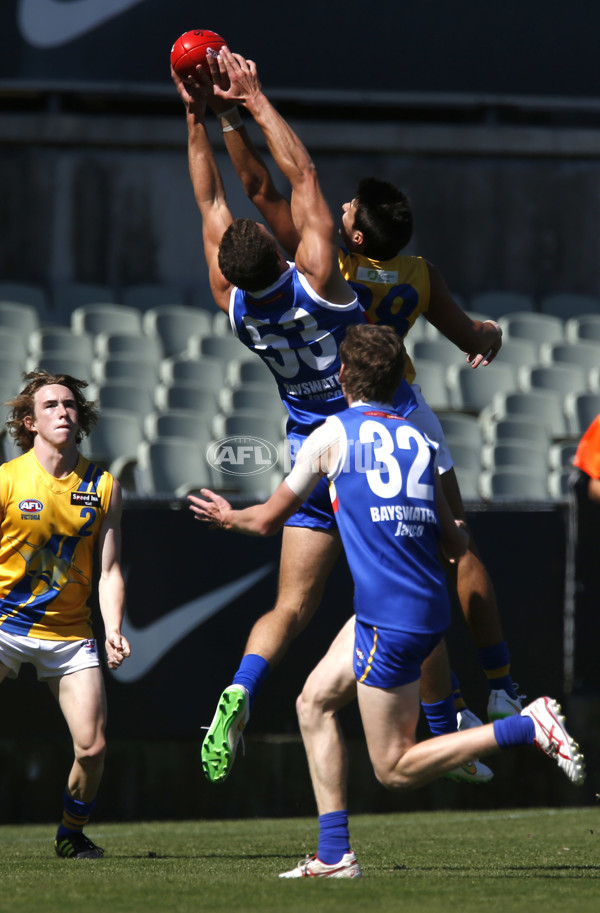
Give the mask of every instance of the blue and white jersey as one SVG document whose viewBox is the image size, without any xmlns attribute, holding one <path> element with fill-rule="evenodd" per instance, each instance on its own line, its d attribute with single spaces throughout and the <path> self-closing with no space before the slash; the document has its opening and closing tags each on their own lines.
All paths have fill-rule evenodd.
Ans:
<svg viewBox="0 0 600 913">
<path fill-rule="evenodd" d="M 333 304 L 320 297 L 310 286 L 304 276 L 291 264 L 274 285 L 256 297 L 237 288 L 233 288 L 230 303 L 230 320 L 234 332 L 245 345 L 261 357 L 271 371 L 278 385 L 280 395 L 289 415 L 287 426 L 288 435 L 295 432 L 305 436 L 329 416 L 346 407 L 338 377 L 340 365 L 339 348 L 349 325 L 365 321 L 357 299 L 348 304 Z"/>
<path fill-rule="evenodd" d="M 291 442 L 300 442 L 328 417 L 346 409 L 346 404 L 339 381 L 339 348 L 349 325 L 366 322 L 357 298 L 347 304 L 334 304 L 322 298 L 311 288 L 306 279 L 290 261 L 289 268 L 272 286 L 255 296 L 236 287 L 232 289 L 229 312 L 232 329 L 241 341 L 265 362 L 276 380 L 281 398 L 288 412 L 287 435 Z M 403 411 L 407 414 L 416 407 L 416 400 L 409 386 L 404 383 L 402 389 Z"/>
<path fill-rule="evenodd" d="M 450 605 L 444 572 L 438 553 L 440 534 L 435 488 L 435 454 L 438 446 L 398 413 L 378 404 L 358 403 L 328 421 L 339 427 L 340 452 L 337 464 L 329 474 L 331 498 L 335 516 L 355 585 L 355 610 L 357 618 L 365 624 L 403 631 L 437 633 L 447 628 L 450 621 Z"/>
</svg>

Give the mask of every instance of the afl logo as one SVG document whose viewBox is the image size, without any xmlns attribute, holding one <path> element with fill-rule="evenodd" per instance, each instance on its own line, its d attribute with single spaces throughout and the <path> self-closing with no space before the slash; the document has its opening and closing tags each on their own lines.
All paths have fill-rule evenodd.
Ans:
<svg viewBox="0 0 600 913">
<path fill-rule="evenodd" d="M 19 509 L 24 513 L 38 513 L 42 510 L 44 506 L 42 502 L 38 500 L 34 499 L 28 499 L 20 502 Z"/>
</svg>

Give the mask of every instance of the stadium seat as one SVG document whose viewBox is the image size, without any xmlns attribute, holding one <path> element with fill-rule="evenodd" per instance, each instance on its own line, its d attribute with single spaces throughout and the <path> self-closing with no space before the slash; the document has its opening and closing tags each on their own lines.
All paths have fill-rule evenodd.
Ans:
<svg viewBox="0 0 600 913">
<path fill-rule="evenodd" d="M 32 331 L 28 341 L 29 355 L 33 357 L 39 357 L 47 354 L 57 356 L 64 355 L 78 357 L 91 362 L 93 355 L 93 338 L 88 334 L 75 335 L 69 327 L 59 326 L 46 326 Z"/>
<path fill-rule="evenodd" d="M 455 468 L 465 472 L 469 472 L 477 476 L 481 469 L 481 448 L 477 445 L 452 436 L 446 437 L 446 442 L 449 448 Z"/>
<path fill-rule="evenodd" d="M 162 383 L 166 384 L 179 383 L 193 383 L 212 389 L 218 393 L 225 385 L 228 366 L 224 360 L 219 358 L 204 357 L 200 359 L 191 359 L 186 356 L 175 356 L 161 360 L 159 368 L 159 375 Z"/>
<path fill-rule="evenodd" d="M 278 446 L 283 436 L 281 417 L 271 416 L 259 411 L 253 412 L 247 410 L 240 412 L 220 413 L 216 415 L 213 424 L 213 438 L 218 439 L 233 436 L 252 436 L 264 439 L 274 446 Z"/>
<path fill-rule="evenodd" d="M 18 327 L 0 326 L 0 363 L 5 359 L 22 363 L 21 370 L 24 366 L 24 362 L 29 350 L 28 345 L 29 337 L 24 335 Z"/>
<path fill-rule="evenodd" d="M 190 358 L 195 359 L 206 357 L 220 358 L 226 361 L 239 360 L 255 360 L 259 357 L 232 335 L 228 336 L 216 336 L 212 334 L 208 336 L 194 336 L 190 338 L 186 353 Z"/>
<path fill-rule="evenodd" d="M 231 336 L 233 333 L 230 321 L 228 314 L 220 310 L 216 310 L 212 317 L 211 330 L 212 335 L 223 336 Z"/>
<path fill-rule="evenodd" d="M 181 306 L 186 303 L 186 292 L 182 286 L 166 283 L 139 283 L 122 287 L 120 297 L 123 305 L 144 312 L 154 308 L 173 305 Z"/>
<path fill-rule="evenodd" d="M 589 375 L 592 370 L 600 368 L 600 342 L 586 341 L 576 342 L 548 343 L 540 346 L 540 364 L 544 365 L 563 364 L 574 364 L 582 368 Z"/>
<path fill-rule="evenodd" d="M 92 369 L 94 382 L 100 384 L 113 381 L 126 382 L 130 381 L 145 386 L 153 392 L 159 384 L 158 367 L 156 362 L 144 361 L 124 356 L 116 356 L 105 359 L 98 358 L 94 359 Z"/>
<path fill-rule="evenodd" d="M 500 393 L 495 395 L 487 414 L 482 417 L 484 421 L 493 417 L 499 419 L 516 416 L 526 417 L 532 422 L 544 428 L 551 438 L 560 438 L 569 434 L 563 404 L 565 399 L 556 391 L 544 389 L 537 389 L 526 392 Z"/>
<path fill-rule="evenodd" d="M 211 471 L 201 444 L 197 441 L 182 437 L 164 437 L 153 441 L 142 441 L 137 449 L 136 488 L 138 494 L 173 496 L 183 497 L 191 491 L 196 491 L 204 487 L 215 488 Z"/>
<path fill-rule="evenodd" d="M 572 342 L 578 342 L 587 341 L 600 342 L 600 314 L 587 314 L 573 317 L 566 321 L 565 326 L 565 336 L 567 341 Z"/>
<path fill-rule="evenodd" d="M 25 368 L 26 356 L 21 354 L 5 353 L 0 351 L 0 383 L 2 390 L 1 397 L 7 388 L 10 389 L 10 397 L 16 394 L 24 385 L 22 378 L 23 372 Z M 1 340 L 4 334 L 0 334 Z"/>
<path fill-rule="evenodd" d="M 84 333 L 95 335 L 102 333 L 124 333 L 141 335 L 143 331 L 142 324 L 142 316 L 140 311 L 134 308 L 108 303 L 91 303 L 74 309 L 71 316 L 71 326 L 74 332 L 79 334 Z"/>
<path fill-rule="evenodd" d="M 549 499 L 547 474 L 537 474 L 515 467 L 504 467 L 482 472 L 480 476 L 480 491 L 483 498 L 488 501 L 520 502 L 545 501 Z"/>
<path fill-rule="evenodd" d="M 148 389 L 144 383 L 136 383 L 132 380 L 111 380 L 103 383 L 95 384 L 90 388 L 90 397 L 97 400 L 100 410 L 112 409 L 136 413 L 141 418 L 155 410 L 154 391 Z"/>
<path fill-rule="evenodd" d="M 207 450 L 211 440 L 210 426 L 202 413 L 185 410 L 168 409 L 164 411 L 158 410 L 148 414 L 144 420 L 144 435 L 147 440 L 152 441 L 164 438 L 174 437 L 191 439 L 201 445 Z"/>
<path fill-rule="evenodd" d="M 96 357 L 105 360 L 115 357 L 128 358 L 155 365 L 157 370 L 162 356 L 162 347 L 159 337 L 141 333 L 134 333 L 115 331 L 101 332 L 96 335 L 94 345 Z"/>
<path fill-rule="evenodd" d="M 420 385 L 424 396 L 428 404 L 434 411 L 448 409 L 451 405 L 446 380 L 447 369 L 444 365 L 434 361 L 420 360 L 418 367 L 415 382 Z"/>
<path fill-rule="evenodd" d="M 480 447 L 482 443 L 482 433 L 480 425 L 476 417 L 465 413 L 457 412 L 438 412 L 437 416 L 439 420 L 446 438 L 452 438 L 456 440 L 462 441 L 473 446 Z"/>
<path fill-rule="evenodd" d="M 418 340 L 412 344 L 411 353 L 411 357 L 418 375 L 420 361 L 436 362 L 445 367 L 452 365 L 462 364 L 465 360 L 465 354 L 455 345 L 440 334 L 438 338 Z"/>
<path fill-rule="evenodd" d="M 575 393 L 566 395 L 564 405 L 567 423 L 568 423 L 568 432 L 574 437 L 579 438 L 587 429 L 592 422 L 600 412 L 600 394 L 596 393 Z"/>
<path fill-rule="evenodd" d="M 273 375 L 265 363 L 259 358 L 255 358 L 251 360 L 241 360 L 235 359 L 228 364 L 226 378 L 227 384 L 232 387 L 241 386 L 248 383 L 274 384 L 274 380 Z"/>
<path fill-rule="evenodd" d="M 483 313 L 497 321 L 506 314 L 517 313 L 534 312 L 535 306 L 533 296 L 516 292 L 491 290 L 471 296 L 468 308 Z"/>
<path fill-rule="evenodd" d="M 415 342 L 426 339 L 437 339 L 442 337 L 439 331 L 434 327 L 422 315 L 418 317 L 405 338 L 405 345 L 414 345 Z"/>
<path fill-rule="evenodd" d="M 248 383 L 235 388 L 227 387 L 222 390 L 219 397 L 219 406 L 222 412 L 227 413 L 249 410 L 253 412 L 263 411 L 269 415 L 274 415 L 279 411 L 283 417 L 287 413 L 279 395 L 277 386 L 273 383 L 266 384 Z"/>
<path fill-rule="evenodd" d="M 84 356 L 80 356 L 75 353 L 65 353 L 57 354 L 49 352 L 27 357 L 25 367 L 28 372 L 40 369 L 45 370 L 52 374 L 68 374 L 74 377 L 85 381 L 89 384 L 93 381 L 92 360 Z"/>
<path fill-rule="evenodd" d="M 8 328 L 20 332 L 26 340 L 34 330 L 39 328 L 41 324 L 40 314 L 35 305 L 23 302 L 4 300 L 0 300 L 0 329 Z"/>
<path fill-rule="evenodd" d="M 509 364 L 516 367 L 538 364 L 539 356 L 539 348 L 537 343 L 527 339 L 515 337 L 505 337 L 499 353 L 494 361 L 494 364 Z"/>
<path fill-rule="evenodd" d="M 573 461 L 578 445 L 578 441 L 571 440 L 552 443 L 548 451 L 548 464 L 551 471 L 567 469 L 572 469 L 573 465 Z"/>
<path fill-rule="evenodd" d="M 459 467 L 455 467 L 456 478 L 459 485 L 460 491 L 463 501 L 481 501 L 481 496 L 479 486 L 479 475 L 468 470 L 464 470 Z"/>
<path fill-rule="evenodd" d="M 481 453 L 482 465 L 485 470 L 491 470 L 504 467 L 518 467 L 528 470 L 531 474 L 542 473 L 545 477 L 548 467 L 548 452 L 546 447 L 542 445 L 535 445 L 530 441 L 505 439 L 505 440 L 484 446 Z"/>
<path fill-rule="evenodd" d="M 156 409 L 161 410 L 171 409 L 192 411 L 203 415 L 208 425 L 219 410 L 217 393 L 212 388 L 193 384 L 180 382 L 167 385 L 161 384 L 156 388 L 155 401 Z"/>
<path fill-rule="evenodd" d="M 524 312 L 520 313 L 510 313 L 500 318 L 499 323 L 502 328 L 504 337 L 508 339 L 515 337 L 529 340 L 538 346 L 538 352 L 542 343 L 564 341 L 565 335 L 565 328 L 564 323 L 560 318 L 544 314 Z"/>
<path fill-rule="evenodd" d="M 450 403 L 453 408 L 470 413 L 478 414 L 492 402 L 494 395 L 500 392 L 511 392 L 517 388 L 514 366 L 499 363 L 495 361 L 484 368 L 473 369 L 470 364 L 452 365 L 447 369 L 447 383 Z"/>
<path fill-rule="evenodd" d="M 212 317 L 208 312 L 202 309 L 173 304 L 154 307 L 148 310 L 143 316 L 143 326 L 146 334 L 152 336 L 158 336 L 162 345 L 163 356 L 168 357 L 178 355 L 186 350 L 190 337 L 197 335 L 210 335 L 212 325 Z"/>
<path fill-rule="evenodd" d="M 84 455 L 108 469 L 124 486 L 129 491 L 135 491 L 135 482 L 133 469 L 137 461 L 137 449 L 143 438 L 142 416 L 132 412 L 115 409 L 101 409 L 97 424 L 88 437 L 83 440 L 81 448 Z"/>
<path fill-rule="evenodd" d="M 600 297 L 591 295 L 572 293 L 557 293 L 544 296 L 540 299 L 540 312 L 544 314 L 555 316 L 565 320 L 585 314 L 596 314 L 600 315 Z"/>
<path fill-rule="evenodd" d="M 512 415 L 502 418 L 496 419 L 492 417 L 480 417 L 479 421 L 482 431 L 483 439 L 486 444 L 494 444 L 509 440 L 519 441 L 548 448 L 550 444 L 551 436 L 545 426 L 539 424 L 532 420 L 530 415 Z"/>
<path fill-rule="evenodd" d="M 585 392 L 588 387 L 586 370 L 578 365 L 564 362 L 547 365 L 542 365 L 520 368 L 518 374 L 520 389 L 526 392 L 539 389 L 557 391 L 563 398 L 568 393 Z"/>
</svg>

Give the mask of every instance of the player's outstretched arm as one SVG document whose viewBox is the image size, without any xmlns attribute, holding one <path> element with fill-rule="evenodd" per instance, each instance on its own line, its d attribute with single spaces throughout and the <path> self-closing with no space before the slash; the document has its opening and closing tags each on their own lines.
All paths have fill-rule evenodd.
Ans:
<svg viewBox="0 0 600 913">
<path fill-rule="evenodd" d="M 471 319 L 454 300 L 441 274 L 432 264 L 428 263 L 430 282 L 430 304 L 425 316 L 437 329 L 467 355 L 467 361 L 475 368 L 481 364 L 485 366 L 491 363 L 500 350 L 502 343 L 502 329 L 494 320 L 480 321 Z"/>
<path fill-rule="evenodd" d="M 301 505 L 302 499 L 298 498 L 284 480 L 267 501 L 241 510 L 236 510 L 221 496 L 207 489 L 200 489 L 204 499 L 189 494 L 190 507 L 196 518 L 207 523 L 214 529 L 218 528 L 253 536 L 270 536 L 276 534 L 282 527 L 285 522 Z"/>
<path fill-rule="evenodd" d="M 130 653 L 130 645 L 121 632 L 125 599 L 125 586 L 121 568 L 121 531 L 122 497 L 119 483 L 114 479 L 110 505 L 102 525 L 99 538 L 100 573 L 98 594 L 100 607 L 105 629 L 105 642 L 108 664 L 111 669 L 117 668 Z"/>
<path fill-rule="evenodd" d="M 270 151 L 276 163 L 292 186 L 291 209 L 293 221 L 300 237 L 295 260 L 297 268 L 306 276 L 312 287 L 318 294 L 335 303 L 351 303 L 356 297 L 339 272 L 334 220 L 319 184 L 314 164 L 304 145 L 289 125 L 274 108 L 262 90 L 255 63 L 223 47 L 218 56 L 219 68 L 225 67 L 230 86 L 226 91 L 215 85 L 215 95 L 244 104 L 265 136 Z"/>
<path fill-rule="evenodd" d="M 186 109 L 186 119 L 188 130 L 188 162 L 195 198 L 202 217 L 204 251 L 209 271 L 209 278 L 213 295 L 219 308 L 228 312 L 231 286 L 223 276 L 218 265 L 218 250 L 223 234 L 233 219 L 228 207 L 223 183 L 206 129 L 205 120 L 206 102 L 205 91 L 196 83 L 186 83 L 171 69 L 172 78 Z"/>
<path fill-rule="evenodd" d="M 338 430 L 326 421 L 308 436 L 303 444 L 291 472 L 266 502 L 236 511 L 226 499 L 208 489 L 200 489 L 204 498 L 189 494 L 190 507 L 196 518 L 209 524 L 211 528 L 219 528 L 251 535 L 268 536 L 277 533 L 289 517 L 296 512 L 322 478 L 336 463 L 339 450 Z"/>
<path fill-rule="evenodd" d="M 294 258 L 300 237 L 292 218 L 290 202 L 276 187 L 269 169 L 252 140 L 242 120 L 238 105 L 217 96 L 211 91 L 207 99 L 208 104 L 220 121 L 223 131 L 223 137 L 228 153 L 244 189 L 246 195 L 256 207 L 283 249 L 292 260 Z M 210 57 L 209 64 L 213 83 L 227 91 L 230 84 L 224 62 Z M 199 80 L 203 75 L 199 70 Z"/>
</svg>

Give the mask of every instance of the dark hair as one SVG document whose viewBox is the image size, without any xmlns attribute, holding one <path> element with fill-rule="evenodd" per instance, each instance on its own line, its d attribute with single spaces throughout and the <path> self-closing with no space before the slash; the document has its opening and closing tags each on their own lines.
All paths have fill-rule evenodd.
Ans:
<svg viewBox="0 0 600 913">
<path fill-rule="evenodd" d="M 77 406 L 79 427 L 76 438 L 77 444 L 91 432 L 98 419 L 98 412 L 94 403 L 86 400 L 82 391 L 88 384 L 67 374 L 51 374 L 44 370 L 37 370 L 23 375 L 23 379 L 29 382 L 17 397 L 5 404 L 12 409 L 6 423 L 10 434 L 22 451 L 26 452 L 32 448 L 36 434 L 25 427 L 25 418 L 34 417 L 35 405 L 34 398 L 37 391 L 48 385 L 60 385 L 69 389 L 73 395 Z"/>
<path fill-rule="evenodd" d="M 344 368 L 344 390 L 355 400 L 374 400 L 384 403 L 391 403 L 404 372 L 406 352 L 402 341 L 391 326 L 383 325 L 356 324 L 349 327 L 340 348 L 340 358 Z"/>
<path fill-rule="evenodd" d="M 353 226 L 363 234 L 364 242 L 363 253 L 369 258 L 383 261 L 391 259 L 408 244 L 412 236 L 413 228 L 413 220 L 411 206 L 405 194 L 390 183 L 373 177 L 360 180 L 355 197 L 356 207 Z"/>
<path fill-rule="evenodd" d="M 258 223 L 248 218 L 235 219 L 227 228 L 221 240 L 218 253 L 218 263 L 223 276 L 234 285 L 248 292 L 258 291 L 272 285 L 282 273 L 277 245 L 273 236 L 262 230 Z"/>
</svg>

